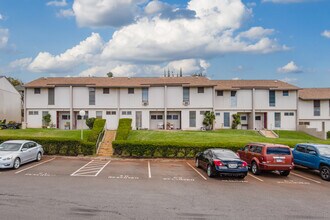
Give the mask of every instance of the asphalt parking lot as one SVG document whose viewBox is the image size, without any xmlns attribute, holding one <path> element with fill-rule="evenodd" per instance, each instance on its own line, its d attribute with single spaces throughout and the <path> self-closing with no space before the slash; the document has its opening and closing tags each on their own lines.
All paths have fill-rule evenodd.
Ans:
<svg viewBox="0 0 330 220">
<path fill-rule="evenodd" d="M 233 178 L 208 178 L 203 170 L 194 168 L 194 160 L 175 160 L 157 159 L 153 160 L 119 159 L 106 160 L 83 158 L 44 157 L 42 161 L 25 164 L 17 170 L 0 170 L 1 185 L 0 190 L 0 203 L 1 219 L 137 219 L 238 219 L 242 217 L 246 219 L 328 219 L 330 212 L 330 183 L 320 179 L 317 172 L 298 167 L 287 177 L 283 177 L 276 173 L 266 173 L 259 176 L 248 175 L 244 180 Z"/>
</svg>

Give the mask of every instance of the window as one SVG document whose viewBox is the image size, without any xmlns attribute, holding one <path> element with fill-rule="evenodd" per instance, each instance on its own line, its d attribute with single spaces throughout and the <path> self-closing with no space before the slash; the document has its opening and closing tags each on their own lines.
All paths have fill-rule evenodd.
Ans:
<svg viewBox="0 0 330 220">
<path fill-rule="evenodd" d="M 230 127 L 230 113 L 226 112 L 224 114 L 224 127 Z"/>
<path fill-rule="evenodd" d="M 122 115 L 132 115 L 132 112 L 130 111 L 122 111 Z"/>
<path fill-rule="evenodd" d="M 172 120 L 173 118 L 173 116 L 171 115 L 167 115 L 167 120 Z"/>
<path fill-rule="evenodd" d="M 306 149 L 304 146 L 300 145 L 296 147 L 296 150 L 299 152 L 305 153 Z"/>
<path fill-rule="evenodd" d="M 316 149 L 310 146 L 307 146 L 306 151 L 306 153 L 309 153 L 313 151 L 316 152 Z"/>
<path fill-rule="evenodd" d="M 204 115 L 205 113 L 205 111 L 200 111 L 200 115 Z"/>
<path fill-rule="evenodd" d="M 37 111 L 29 111 L 29 115 L 38 115 L 40 113 Z"/>
<path fill-rule="evenodd" d="M 157 115 L 151 115 L 151 120 L 156 120 L 157 119 Z"/>
<path fill-rule="evenodd" d="M 255 116 L 255 120 L 260 121 L 261 120 L 261 116 Z"/>
<path fill-rule="evenodd" d="M 223 91 L 217 91 L 217 96 L 223 96 Z"/>
<path fill-rule="evenodd" d="M 204 93 L 204 87 L 198 87 L 198 93 Z"/>
<path fill-rule="evenodd" d="M 144 103 L 148 103 L 148 98 L 149 88 L 142 88 L 142 102 Z"/>
<path fill-rule="evenodd" d="M 106 115 L 116 115 L 116 111 L 106 111 Z"/>
<path fill-rule="evenodd" d="M 277 113 L 277 111 L 274 116 L 275 116 L 275 128 L 281 128 L 281 113 Z"/>
<path fill-rule="evenodd" d="M 237 91 L 231 91 L 231 97 L 235 97 L 237 93 Z"/>
<path fill-rule="evenodd" d="M 189 114 L 189 127 L 196 127 L 196 111 L 190 111 Z"/>
<path fill-rule="evenodd" d="M 237 95 L 236 97 L 237 91 L 231 91 L 231 107 L 235 107 L 233 108 L 237 107 Z"/>
<path fill-rule="evenodd" d="M 157 115 L 157 120 L 163 120 L 163 115 Z"/>
<path fill-rule="evenodd" d="M 171 116 L 173 117 L 173 120 L 178 120 L 180 118 L 178 117 L 180 116 L 176 115 Z"/>
<path fill-rule="evenodd" d="M 216 116 L 220 116 L 221 115 L 220 112 L 216 112 L 215 114 Z"/>
<path fill-rule="evenodd" d="M 33 142 L 30 142 L 29 144 L 29 148 L 33 148 L 37 146 L 37 144 Z"/>
<path fill-rule="evenodd" d="M 85 120 L 88 119 L 88 111 L 85 111 L 85 115 L 83 119 Z M 77 120 L 82 120 L 82 118 L 78 113 L 77 118 Z"/>
<path fill-rule="evenodd" d="M 110 94 L 110 89 L 108 88 L 103 88 L 103 94 Z"/>
<path fill-rule="evenodd" d="M 103 112 L 101 111 L 96 111 L 96 118 L 102 119 L 103 115 Z"/>
<path fill-rule="evenodd" d="M 283 91 L 283 96 L 289 96 L 289 92 L 290 91 L 287 90 Z"/>
<path fill-rule="evenodd" d="M 261 146 L 257 146 L 255 150 L 255 152 L 261 154 L 262 152 L 262 147 Z"/>
<path fill-rule="evenodd" d="M 186 87 L 184 87 L 183 90 L 183 102 L 189 102 L 190 100 L 190 88 Z"/>
<path fill-rule="evenodd" d="M 128 94 L 134 94 L 134 88 L 128 88 Z"/>
<path fill-rule="evenodd" d="M 41 93 L 41 89 L 39 88 L 34 88 L 34 94 L 40 94 Z"/>
<path fill-rule="evenodd" d="M 276 100 L 275 91 L 269 91 L 269 106 L 271 107 L 275 107 L 276 105 Z"/>
<path fill-rule="evenodd" d="M 49 88 L 48 91 L 48 105 L 54 105 L 55 103 L 55 89 L 53 88 Z"/>
<path fill-rule="evenodd" d="M 95 105 L 95 88 L 89 88 L 89 105 Z"/>
<path fill-rule="evenodd" d="M 279 147 L 269 147 L 268 146 L 267 151 L 266 153 L 269 155 L 291 155 L 291 150 L 289 148 Z"/>
<path fill-rule="evenodd" d="M 70 120 L 70 115 L 63 115 L 61 116 L 62 120 Z"/>
<path fill-rule="evenodd" d="M 299 125 L 305 125 L 309 126 L 310 124 L 310 122 L 299 122 Z"/>
<path fill-rule="evenodd" d="M 284 116 L 294 116 L 294 112 L 286 112 L 285 111 Z"/>
<path fill-rule="evenodd" d="M 247 120 L 247 116 L 241 116 L 241 121 L 246 121 Z"/>
<path fill-rule="evenodd" d="M 314 116 L 320 116 L 321 115 L 320 100 L 314 100 Z"/>
</svg>

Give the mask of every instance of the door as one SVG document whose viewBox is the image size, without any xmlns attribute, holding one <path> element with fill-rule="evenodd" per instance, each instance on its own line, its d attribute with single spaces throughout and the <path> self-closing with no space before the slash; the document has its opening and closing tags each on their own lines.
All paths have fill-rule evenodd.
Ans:
<svg viewBox="0 0 330 220">
<path fill-rule="evenodd" d="M 226 112 L 224 114 L 224 127 L 230 127 L 230 113 Z"/>
<path fill-rule="evenodd" d="M 29 149 L 29 143 L 25 143 L 22 148 L 21 155 L 20 153 L 21 164 L 28 162 L 30 157 L 31 157 L 31 155 Z"/>
<path fill-rule="evenodd" d="M 38 151 L 38 148 L 36 143 L 32 142 L 29 144 L 29 152 L 30 156 L 29 161 L 37 160 L 36 159 Z"/>
<path fill-rule="evenodd" d="M 264 128 L 267 129 L 268 127 L 267 120 L 268 122 L 268 114 L 266 113 L 264 113 L 264 121 L 263 119 L 264 123 Z"/>
<path fill-rule="evenodd" d="M 142 111 L 136 111 L 136 121 L 135 119 L 136 125 L 136 129 L 138 129 L 142 128 Z"/>
<path fill-rule="evenodd" d="M 311 168 L 318 169 L 318 164 L 319 160 L 317 155 L 316 154 L 312 154 L 309 152 L 313 152 L 317 153 L 316 149 L 315 148 L 311 146 L 307 146 L 305 155 L 305 159 L 307 166 Z"/>
<path fill-rule="evenodd" d="M 294 163 L 302 165 L 306 166 L 305 165 L 305 164 L 303 160 L 303 157 L 305 153 L 306 149 L 306 147 L 302 145 L 298 145 L 293 152 L 294 159 Z"/>
<path fill-rule="evenodd" d="M 255 117 L 255 121 L 256 129 L 259 130 L 263 129 L 263 126 L 262 115 L 256 115 Z"/>
<path fill-rule="evenodd" d="M 246 146 L 245 146 L 243 150 L 239 151 L 237 152 L 239 152 L 239 156 L 242 160 L 247 161 L 247 154 L 249 150 L 250 145 L 249 147 L 248 145 Z"/>
<path fill-rule="evenodd" d="M 275 115 L 275 128 L 281 128 L 281 113 L 276 112 Z"/>
</svg>

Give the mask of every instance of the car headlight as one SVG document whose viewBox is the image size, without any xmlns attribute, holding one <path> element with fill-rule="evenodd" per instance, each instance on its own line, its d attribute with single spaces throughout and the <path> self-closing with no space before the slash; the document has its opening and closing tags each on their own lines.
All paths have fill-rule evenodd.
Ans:
<svg viewBox="0 0 330 220">
<path fill-rule="evenodd" d="M 4 161 L 13 159 L 13 156 L 11 156 L 3 158 Z"/>
</svg>

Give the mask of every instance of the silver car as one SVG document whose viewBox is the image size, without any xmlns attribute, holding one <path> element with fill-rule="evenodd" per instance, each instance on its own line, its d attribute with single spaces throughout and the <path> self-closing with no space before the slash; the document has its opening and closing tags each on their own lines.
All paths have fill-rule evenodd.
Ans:
<svg viewBox="0 0 330 220">
<path fill-rule="evenodd" d="M 33 161 L 40 161 L 42 158 L 44 151 L 41 145 L 40 145 L 35 142 L 31 141 L 20 140 L 16 140 L 14 141 L 9 141 L 3 142 L 0 146 L 0 168 L 12 168 L 17 169 L 19 168 L 21 164 L 27 163 Z"/>
</svg>

